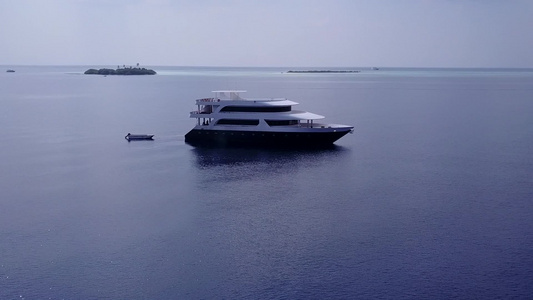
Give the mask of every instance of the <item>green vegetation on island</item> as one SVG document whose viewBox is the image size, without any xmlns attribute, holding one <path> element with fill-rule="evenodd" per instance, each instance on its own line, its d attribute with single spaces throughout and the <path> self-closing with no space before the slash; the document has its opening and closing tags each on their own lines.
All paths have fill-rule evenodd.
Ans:
<svg viewBox="0 0 533 300">
<path fill-rule="evenodd" d="M 90 69 L 84 72 L 84 74 L 95 75 L 153 75 L 158 74 L 153 70 L 139 67 L 139 64 L 137 64 L 137 67 L 131 67 L 122 66 L 124 67 L 117 66 L 117 69 L 101 68 L 103 69 Z"/>
<path fill-rule="evenodd" d="M 289 73 L 358 73 L 361 71 L 357 70 L 290 70 L 286 72 Z"/>
</svg>

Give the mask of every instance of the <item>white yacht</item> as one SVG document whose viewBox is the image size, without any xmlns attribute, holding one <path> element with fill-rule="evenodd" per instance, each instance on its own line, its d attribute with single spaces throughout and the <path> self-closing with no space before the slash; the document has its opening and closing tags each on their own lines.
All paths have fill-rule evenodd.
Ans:
<svg viewBox="0 0 533 300">
<path fill-rule="evenodd" d="M 213 92 L 215 97 L 196 100 L 197 110 L 191 112 L 189 117 L 197 119 L 196 126 L 185 135 L 185 141 L 189 144 L 195 146 L 224 146 L 311 147 L 330 145 L 346 134 L 353 132 L 353 126 L 334 124 L 326 124 L 315 122 L 325 117 L 313 113 L 291 109 L 298 103 L 282 98 L 272 98 L 246 99 L 241 96 L 245 91 L 235 90 L 221 90 Z"/>
</svg>

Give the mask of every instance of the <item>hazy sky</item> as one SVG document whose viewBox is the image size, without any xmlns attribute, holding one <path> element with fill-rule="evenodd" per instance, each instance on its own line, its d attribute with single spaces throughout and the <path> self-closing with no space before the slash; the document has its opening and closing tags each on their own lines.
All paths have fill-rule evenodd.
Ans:
<svg viewBox="0 0 533 300">
<path fill-rule="evenodd" d="M 533 67 L 533 0 L 260 0 L 47 0 L 0 0 L 0 64 L 85 65 L 133 65 L 138 62 L 144 65 L 210 66 L 341 66 L 423 67 Z"/>
</svg>

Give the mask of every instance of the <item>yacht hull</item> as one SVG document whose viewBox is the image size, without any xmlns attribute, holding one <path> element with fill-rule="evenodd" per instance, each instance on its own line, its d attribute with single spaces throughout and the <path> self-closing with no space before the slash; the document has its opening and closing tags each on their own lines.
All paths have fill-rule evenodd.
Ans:
<svg viewBox="0 0 533 300">
<path fill-rule="evenodd" d="M 224 147 L 236 147 L 241 146 L 264 147 L 291 148 L 309 148 L 330 146 L 336 141 L 351 131 L 351 129 L 340 130 L 324 132 L 283 132 L 261 131 L 215 130 L 193 129 L 185 135 L 185 142 L 193 146 Z"/>
</svg>

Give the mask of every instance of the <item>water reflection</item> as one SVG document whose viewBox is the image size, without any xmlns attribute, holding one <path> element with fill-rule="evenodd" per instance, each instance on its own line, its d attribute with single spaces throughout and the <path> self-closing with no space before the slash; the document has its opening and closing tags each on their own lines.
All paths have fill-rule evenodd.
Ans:
<svg viewBox="0 0 533 300">
<path fill-rule="evenodd" d="M 340 157 L 345 156 L 349 153 L 349 149 L 339 146 L 332 146 L 331 148 L 325 149 L 304 150 L 258 149 L 222 148 L 218 149 L 214 148 L 194 148 L 192 151 L 194 158 L 194 163 L 201 177 L 207 180 L 212 181 L 224 182 L 251 179 L 265 178 L 275 175 L 289 175 L 304 171 L 311 171 L 317 167 L 329 164 L 337 164 Z"/>
<path fill-rule="evenodd" d="M 341 146 L 333 145 L 329 148 L 313 149 L 271 149 L 249 148 L 194 148 L 192 151 L 196 159 L 196 165 L 200 168 L 206 168 L 229 165 L 268 163 L 278 163 L 289 162 L 293 163 L 310 158 L 318 158 L 326 156 L 337 156 L 348 150 Z"/>
</svg>

